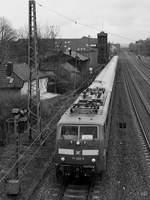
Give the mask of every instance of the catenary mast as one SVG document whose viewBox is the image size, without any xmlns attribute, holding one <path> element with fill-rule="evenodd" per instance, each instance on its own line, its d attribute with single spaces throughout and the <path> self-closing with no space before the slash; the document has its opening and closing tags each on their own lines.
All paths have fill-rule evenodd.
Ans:
<svg viewBox="0 0 150 200">
<path fill-rule="evenodd" d="M 37 33 L 36 14 L 36 4 L 35 0 L 29 0 L 29 29 L 28 48 L 28 59 L 29 71 L 28 90 L 28 126 L 29 138 L 32 139 L 33 134 L 39 134 L 40 132 L 40 125 L 41 121 L 40 110 L 40 98 L 39 79 L 39 72 L 38 74 L 39 69 L 38 56 L 37 37 Z"/>
</svg>

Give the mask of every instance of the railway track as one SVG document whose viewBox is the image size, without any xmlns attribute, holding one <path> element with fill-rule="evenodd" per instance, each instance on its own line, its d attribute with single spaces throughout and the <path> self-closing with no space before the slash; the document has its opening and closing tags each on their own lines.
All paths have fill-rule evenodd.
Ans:
<svg viewBox="0 0 150 200">
<path fill-rule="evenodd" d="M 131 78 L 131 80 L 137 94 L 138 98 L 139 99 L 140 99 L 141 104 L 143 104 L 147 114 L 150 120 L 149 106 L 148 108 L 146 103 L 146 105 L 145 106 L 145 101 L 143 101 L 143 97 L 141 95 L 141 91 L 139 94 L 139 90 L 140 91 L 135 82 L 135 81 L 129 71 L 128 70 L 128 74 L 126 71 L 124 78 L 124 82 L 125 88 L 127 92 L 127 97 L 128 95 L 129 100 L 132 110 L 133 119 L 136 126 L 136 131 L 140 147 L 140 151 L 142 154 L 142 156 L 141 156 L 143 160 L 146 164 L 146 169 L 147 167 L 148 174 L 150 174 L 150 137 L 148 134 L 150 133 L 146 130 L 149 130 L 149 126 L 148 129 L 145 127 L 144 120 L 143 116 L 140 114 L 142 114 L 139 110 L 138 106 L 137 105 L 137 101 L 135 104 L 135 97 L 134 99 L 133 89 L 131 92 L 131 82 L 129 82 L 129 78 L 126 77 L 130 76 Z M 143 156 L 144 154 L 144 158 Z"/>
<path fill-rule="evenodd" d="M 102 183 L 101 177 L 93 177 L 93 180 L 89 181 L 89 183 L 87 184 L 81 184 L 83 185 L 77 184 L 69 184 L 66 188 L 64 192 L 63 198 L 60 200 L 95 200 L 100 198 L 100 197 L 101 181 Z"/>
<path fill-rule="evenodd" d="M 137 84 L 135 79 L 130 69 L 128 68 L 127 67 L 128 74 L 129 74 L 133 84 L 137 92 L 137 93 L 139 96 L 141 100 L 142 101 L 146 111 L 147 111 L 150 116 L 150 104 L 149 104 L 144 96 L 141 91 Z"/>
<path fill-rule="evenodd" d="M 148 86 L 150 87 L 150 85 L 149 72 L 148 74 L 142 69 L 143 68 L 139 69 L 139 64 L 136 59 L 134 63 L 133 64 L 132 58 L 130 58 L 127 54 L 127 57 L 132 63 L 134 67 L 143 79 Z"/>
<path fill-rule="evenodd" d="M 45 175 L 46 179 L 43 179 L 40 184 L 36 191 L 30 199 L 35 200 L 77 200 L 81 199 L 90 200 L 113 199 L 142 199 L 142 192 L 146 190 L 141 178 L 140 170 L 138 167 L 138 163 L 142 161 L 137 159 L 139 155 L 136 150 L 134 150 L 132 139 L 134 140 L 134 134 L 130 134 L 130 130 L 132 132 L 129 127 L 129 133 L 123 130 L 119 130 L 117 134 L 118 126 L 115 127 L 116 122 L 114 119 L 119 119 L 118 111 L 120 110 L 122 116 L 122 113 L 127 106 L 123 105 L 122 109 L 118 108 L 119 100 L 117 100 L 114 110 L 118 109 L 116 113 L 115 117 L 113 117 L 114 123 L 113 124 L 114 133 L 112 136 L 110 145 L 108 174 L 104 175 L 103 180 L 99 177 L 93 178 L 93 182 L 75 182 L 74 178 L 69 181 L 63 182 L 59 184 L 56 182 L 56 178 L 54 174 L 54 167 L 50 169 L 46 176 Z M 119 81 L 117 85 L 119 88 L 117 95 L 117 98 L 119 94 L 121 98 L 123 94 L 122 102 L 127 100 L 125 97 L 126 95 L 123 89 L 124 88 L 123 83 Z M 140 146 L 143 139 L 143 144 L 142 151 L 144 151 L 144 147 L 148 152 L 148 148 L 145 144 L 145 140 L 143 137 L 141 127 L 137 127 L 138 136 L 140 141 Z M 127 128 L 130 123 L 131 115 L 127 121 Z M 138 143 L 136 137 L 135 139 L 135 145 L 139 144 Z M 135 115 L 135 120 L 138 125 L 136 116 Z M 141 133 L 141 139 L 139 138 Z M 111 141 L 115 139 L 115 142 Z M 138 154 L 136 158 L 136 153 Z M 121 78 L 118 80 L 122 80 Z"/>
<path fill-rule="evenodd" d="M 149 67 L 150 63 L 142 59 L 141 61 L 141 59 L 137 59 L 136 61 L 138 65 L 142 65 L 147 71 L 150 75 L 150 65 Z"/>
<path fill-rule="evenodd" d="M 35 138 L 31 144 L 29 143 L 24 142 L 20 144 L 21 151 L 21 155 L 19 159 L 15 162 L 11 168 L 7 171 L 6 172 L 1 179 L 0 185 L 1 189 L 5 189 L 7 183 L 7 179 L 12 175 L 15 168 L 18 163 L 19 165 L 19 176 L 20 184 L 22 188 L 26 187 L 28 188 L 26 193 L 30 193 L 31 189 L 27 186 L 29 186 L 29 181 L 34 184 L 30 184 L 34 191 L 35 184 L 38 178 L 41 179 L 42 173 L 42 166 L 45 170 L 47 170 L 52 160 L 52 150 L 54 145 L 52 143 L 55 137 L 56 124 L 62 114 L 68 107 L 76 97 L 73 92 L 63 97 L 63 102 L 65 102 L 65 104 L 57 106 L 58 110 L 55 109 L 56 111 L 50 122 L 45 126 L 44 127 L 41 134 L 42 134 L 42 140 L 40 140 L 40 134 Z M 26 190 L 22 189 L 22 194 L 19 195 L 24 195 Z M 37 174 L 39 174 L 39 177 L 37 177 Z M 33 180 L 36 179 L 36 181 Z M 31 174 L 32 171 L 32 176 Z"/>
<path fill-rule="evenodd" d="M 80 92 L 86 88 L 96 75 L 96 72 L 90 79 L 86 80 L 82 86 L 71 92 L 67 94 L 66 94 L 62 97 L 60 105 L 56 106 L 58 108 L 52 117 L 51 121 L 42 125 L 44 127 L 42 131 L 37 138 L 34 143 L 35 143 L 35 150 L 34 148 L 32 153 L 31 151 L 31 156 L 25 156 L 28 157 L 25 162 L 23 158 L 23 156 L 21 161 L 19 161 L 20 167 L 20 179 L 23 183 L 27 176 L 24 176 L 25 174 L 27 175 L 29 169 L 30 173 L 31 171 L 31 167 L 33 163 L 35 160 L 39 160 L 40 163 L 43 163 L 43 160 L 47 160 L 47 164 L 44 164 L 45 168 L 48 169 L 49 163 L 50 162 L 52 162 L 53 152 L 53 146 L 51 142 L 54 138 L 55 136 L 56 124 L 60 117 L 66 110 L 71 103 L 75 100 Z M 54 196 L 55 198 L 54 199 L 59 199 L 63 196 L 66 186 L 65 184 L 65 188 L 63 185 L 55 184 L 55 186 L 52 186 L 51 192 L 52 196 L 50 199 L 53 199 Z M 34 171 L 38 171 L 39 174 L 40 168 L 38 164 L 36 168 L 36 166 L 34 167 Z M 51 152 L 52 153 L 51 157 L 49 152 Z M 33 191 L 35 187 L 33 184 Z M 28 196 L 32 196 L 32 194 L 30 191 L 31 195 Z M 50 147 L 47 149 L 48 145 Z M 63 104 L 62 106 L 62 102 L 63 100 Z M 40 146 L 36 146 L 40 144 Z M 41 154 L 41 152 L 45 152 Z M 40 152 L 40 157 L 39 155 Z"/>
<path fill-rule="evenodd" d="M 149 166 L 148 170 L 149 170 L 150 173 L 150 145 L 149 139 L 147 136 L 147 130 L 145 130 L 145 126 L 143 123 L 143 121 L 139 112 L 136 104 L 133 97 L 134 95 L 131 90 L 130 85 L 132 84 L 140 102 L 143 104 L 143 108 L 146 112 L 149 117 L 150 117 L 149 109 L 149 105 L 148 105 L 146 100 L 142 94 L 142 92 L 139 93 L 140 90 L 133 75 L 131 75 L 131 73 L 128 68 L 126 72 L 126 76 L 124 78 L 124 84 L 129 98 L 132 105 L 132 111 L 134 114 L 134 120 L 136 124 L 136 131 L 138 135 L 138 139 L 140 142 L 140 144 L 142 155 L 144 154 L 143 160 L 146 161 L 147 166 Z M 81 184 L 83 185 L 71 183 L 67 184 L 63 187 L 59 185 L 59 188 L 63 189 L 61 190 L 60 191 L 60 195 L 55 198 L 56 199 L 63 200 L 83 200 L 96 200 L 101 198 L 101 195 L 100 195 L 102 188 L 100 179 L 95 179 L 92 183 L 88 184 Z M 57 189 L 53 190 L 56 191 L 53 195 L 56 197 L 57 193 L 58 195 L 58 191 Z M 130 78 L 130 81 L 127 79 Z M 128 75 L 130 74 L 131 76 Z"/>
<path fill-rule="evenodd" d="M 101 180 L 101 179 L 100 175 L 99 177 L 93 177 L 90 181 L 90 177 L 89 179 L 85 179 L 85 178 L 81 180 L 80 179 L 66 180 L 60 183 L 59 184 L 55 182 L 52 186 L 50 186 L 48 194 L 49 194 L 48 197 L 45 193 L 45 196 L 41 196 L 41 198 L 45 199 L 58 200 L 95 200 L 100 199 Z"/>
<path fill-rule="evenodd" d="M 146 81 L 149 86 L 150 86 L 150 82 L 149 79 L 150 75 L 150 71 L 146 68 L 144 69 L 142 68 L 144 65 L 144 67 L 146 66 L 142 63 L 140 63 L 136 60 L 135 63 L 136 61 L 136 66 L 135 67 L 141 75 L 145 81 Z M 141 65 L 142 64 L 142 66 L 141 68 L 139 65 Z"/>
<path fill-rule="evenodd" d="M 63 196 L 62 195 L 62 200 L 74 200 L 72 199 L 81 200 L 87 200 L 89 195 L 89 187 L 91 186 L 87 185 L 81 185 L 69 184 L 65 189 Z"/>
</svg>

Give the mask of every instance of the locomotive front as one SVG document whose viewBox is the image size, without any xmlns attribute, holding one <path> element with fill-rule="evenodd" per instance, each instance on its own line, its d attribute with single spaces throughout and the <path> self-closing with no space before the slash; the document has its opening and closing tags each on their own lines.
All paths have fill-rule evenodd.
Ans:
<svg viewBox="0 0 150 200">
<path fill-rule="evenodd" d="M 103 169 L 104 171 L 104 150 L 103 152 L 104 146 L 103 142 L 102 127 L 98 124 L 91 123 L 85 124 L 80 123 L 78 124 L 71 124 L 59 123 L 57 129 L 57 140 L 55 157 L 55 161 L 57 174 L 69 175 L 73 174 L 77 176 L 77 175 L 81 175 L 88 176 L 94 173 L 100 173 Z"/>
</svg>

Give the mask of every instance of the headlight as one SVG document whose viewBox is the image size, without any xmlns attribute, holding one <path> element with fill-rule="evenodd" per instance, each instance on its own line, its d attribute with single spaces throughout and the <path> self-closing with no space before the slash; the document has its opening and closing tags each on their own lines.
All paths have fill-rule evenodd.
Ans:
<svg viewBox="0 0 150 200">
<path fill-rule="evenodd" d="M 61 161 L 65 161 L 65 158 L 63 157 L 61 157 Z"/>
<path fill-rule="evenodd" d="M 93 159 L 91 160 L 93 163 L 97 161 L 96 160 L 95 158 L 91 158 Z"/>
</svg>

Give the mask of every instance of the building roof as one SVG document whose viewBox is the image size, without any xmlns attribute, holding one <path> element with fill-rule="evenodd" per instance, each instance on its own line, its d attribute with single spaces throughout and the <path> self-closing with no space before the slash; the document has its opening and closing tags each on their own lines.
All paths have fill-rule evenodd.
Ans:
<svg viewBox="0 0 150 200">
<path fill-rule="evenodd" d="M 13 71 L 24 81 L 28 80 L 29 74 L 29 72 L 28 67 L 26 63 L 20 63 L 18 64 L 14 64 L 13 67 Z"/>
<path fill-rule="evenodd" d="M 75 51 L 71 50 L 66 50 L 68 51 L 64 52 L 65 55 L 70 56 L 73 58 L 76 58 L 76 56 L 78 60 L 83 61 L 87 61 L 88 59 L 88 58 L 80 54 Z"/>
<path fill-rule="evenodd" d="M 1 90 L 3 88 L 22 88 L 23 86 L 23 82 L 20 77 L 19 77 L 14 73 L 12 73 L 11 77 L 8 77 L 6 74 L 6 67 L 4 65 L 0 65 L 0 86 Z"/>
<path fill-rule="evenodd" d="M 100 31 L 102 32 L 98 33 L 99 36 L 107 36 L 107 33 L 103 32 L 105 31 Z"/>
<path fill-rule="evenodd" d="M 72 73 L 72 72 L 75 73 L 79 73 L 79 70 L 69 63 L 68 62 L 64 62 L 66 63 L 61 64 L 61 68 L 62 67 L 66 70 Z"/>
<path fill-rule="evenodd" d="M 28 81 L 29 77 L 29 68 L 27 64 L 23 63 L 18 63 L 20 64 L 14 64 L 13 67 L 13 71 L 11 76 L 9 77 L 7 76 L 6 71 L 6 66 L 4 65 L 0 65 L 0 88 L 13 88 L 18 89 L 22 88 L 25 81 Z M 39 78 L 43 78 L 53 76 L 55 76 L 53 72 L 45 71 L 40 71 L 39 74 Z"/>
<path fill-rule="evenodd" d="M 30 73 L 28 65 L 25 63 L 20 63 L 18 64 L 14 64 L 13 69 L 15 73 L 19 77 L 24 81 L 28 81 L 29 77 L 29 71 Z M 47 77 L 54 76 L 54 73 L 49 71 L 39 71 L 39 78 L 43 78 Z"/>
</svg>

